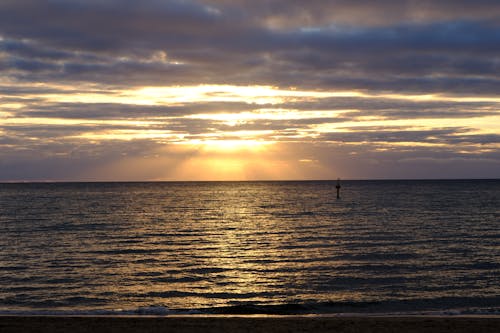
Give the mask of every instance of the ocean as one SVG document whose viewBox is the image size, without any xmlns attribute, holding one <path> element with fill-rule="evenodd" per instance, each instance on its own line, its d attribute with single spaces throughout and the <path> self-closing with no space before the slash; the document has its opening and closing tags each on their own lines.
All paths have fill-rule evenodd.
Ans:
<svg viewBox="0 0 500 333">
<path fill-rule="evenodd" d="M 500 314 L 500 180 L 400 180 L 396 181 L 343 181 L 340 200 L 336 198 L 335 181 L 239 182 L 51 183 L 0 184 L 0 314 L 99 314 L 103 315 L 236 314 Z"/>
</svg>

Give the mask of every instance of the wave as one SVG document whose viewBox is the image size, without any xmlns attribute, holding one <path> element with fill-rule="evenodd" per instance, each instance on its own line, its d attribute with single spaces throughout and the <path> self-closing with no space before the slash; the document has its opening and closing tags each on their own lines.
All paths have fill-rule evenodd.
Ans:
<svg viewBox="0 0 500 333">
<path fill-rule="evenodd" d="M 233 305 L 213 308 L 201 309 L 202 313 L 217 314 L 253 314 L 286 315 L 315 314 L 443 314 L 454 315 L 479 314 L 500 315 L 500 297 L 481 298 L 444 297 L 446 298 L 430 299 L 394 300 L 382 301 L 365 301 L 361 302 L 341 301 L 312 302 L 298 303 L 272 304 L 262 304 L 244 303 Z"/>
<path fill-rule="evenodd" d="M 152 316 L 163 316 L 181 312 L 172 311 L 163 306 L 147 306 L 143 307 L 139 307 L 134 309 L 94 309 L 74 310 L 62 309 L 40 310 L 17 310 L 0 310 L 0 315 L 25 316 L 128 316 L 126 315 L 133 316 L 141 315 Z M 185 313 L 189 315 L 189 312 Z"/>
<path fill-rule="evenodd" d="M 353 302 L 347 301 L 335 302 L 331 301 L 323 302 L 290 303 L 276 304 L 242 303 L 234 305 L 188 309 L 172 309 L 162 305 L 144 306 L 128 309 L 0 309 L 0 315 L 37 316 L 155 316 L 182 315 L 332 315 L 336 316 L 357 315 L 395 315 L 399 316 L 410 315 L 435 315 L 444 316 L 477 315 L 500 316 L 500 297 L 482 298 L 471 298 L 449 297 L 450 298 L 400 300 L 365 302 Z"/>
</svg>

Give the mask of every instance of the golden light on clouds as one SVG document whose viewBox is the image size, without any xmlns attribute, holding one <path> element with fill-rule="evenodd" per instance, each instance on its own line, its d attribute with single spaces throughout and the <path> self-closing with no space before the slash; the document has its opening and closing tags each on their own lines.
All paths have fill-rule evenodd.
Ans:
<svg viewBox="0 0 500 333">
<path fill-rule="evenodd" d="M 305 111 L 290 109 L 277 109 L 263 108 L 261 109 L 257 109 L 252 112 L 226 113 L 202 114 L 198 114 L 186 116 L 185 118 L 194 119 L 199 119 L 219 121 L 229 126 L 234 126 L 258 120 L 294 120 L 316 118 L 331 118 L 338 117 L 347 112 L 354 112 L 357 110 L 333 110 L 311 111 Z"/>
<path fill-rule="evenodd" d="M 261 86 L 257 85 L 253 86 L 217 85 L 198 85 L 195 86 L 155 87 L 146 87 L 135 90 L 125 91 L 122 95 L 142 102 L 147 100 L 154 104 L 173 103 L 214 102 L 243 102 L 251 104 L 276 104 L 295 99 L 308 98 L 347 97 L 359 97 L 363 95 L 358 92 L 352 91 L 331 92 L 325 91 L 304 91 L 293 89 L 281 89 L 271 86 Z"/>
<path fill-rule="evenodd" d="M 170 131 L 162 130 L 150 130 L 144 129 L 142 130 L 109 130 L 97 132 L 86 132 L 82 134 L 71 136 L 71 138 L 85 139 L 92 140 L 123 140 L 127 141 L 139 139 L 168 139 L 174 141 L 178 140 L 182 140 L 182 135 L 170 133 Z"/>
<path fill-rule="evenodd" d="M 283 89 L 271 86 L 245 86 L 223 85 L 197 85 L 195 86 L 149 87 L 121 91 L 110 99 L 120 103 L 153 105 L 206 102 L 243 102 L 251 104 L 276 104 L 298 100 L 314 98 L 324 98 L 347 97 L 371 99 L 378 98 L 397 100 L 426 101 L 483 102 L 500 102 L 500 97 L 493 97 L 489 96 L 481 97 L 458 96 L 439 94 L 412 94 L 408 95 L 402 94 L 383 94 L 354 91 L 335 91 L 313 90 Z M 87 102 L 102 101 L 104 97 L 100 94 L 76 94 L 76 98 L 87 98 Z"/>
<path fill-rule="evenodd" d="M 27 100 L 34 98 L 43 99 L 48 103 L 76 103 L 99 104 L 175 106 L 203 102 L 239 102 L 257 106 L 252 111 L 232 112 L 195 113 L 188 115 L 171 116 L 165 115 L 152 116 L 141 119 L 92 119 L 16 116 L 16 111 L 28 106 L 19 102 L 0 102 L 0 111 L 5 125 L 45 125 L 120 126 L 137 127 L 132 129 L 89 130 L 74 137 L 105 140 L 158 139 L 170 138 L 176 142 L 180 140 L 192 144 L 202 144 L 206 146 L 235 147 L 238 140 L 228 140 L 223 137 L 232 136 L 246 139 L 245 148 L 250 141 L 254 145 L 261 145 L 269 140 L 262 138 L 272 136 L 274 130 L 227 132 L 217 134 L 214 140 L 214 133 L 199 134 L 193 139 L 184 139 L 186 133 L 156 129 L 155 126 L 168 125 L 170 121 L 178 119 L 196 119 L 219 122 L 229 126 L 235 126 L 261 120 L 270 120 L 275 121 L 330 118 L 340 117 L 344 114 L 359 112 L 355 109 L 303 110 L 281 108 L 257 107 L 263 103 L 269 105 L 294 101 L 306 101 L 312 99 L 343 97 L 354 97 L 364 99 L 386 99 L 420 101 L 485 102 L 500 102 L 500 98 L 486 97 L 449 96 L 436 94 L 414 95 L 390 94 L 371 94 L 352 91 L 313 91 L 293 89 L 281 89 L 271 86 L 200 85 L 192 86 L 150 87 L 128 90 L 100 91 L 96 86 L 84 84 L 81 88 L 47 84 L 43 91 L 35 95 L 24 94 L 23 98 Z M 446 127 L 450 125 L 475 128 L 475 133 L 497 133 L 500 116 L 494 116 L 471 118 L 430 118 L 420 117 L 417 123 L 412 119 L 386 119 L 380 116 L 365 116 L 361 114 L 351 121 L 327 122 L 309 125 L 297 130 L 293 137 L 313 137 L 319 133 L 356 131 L 368 127 L 399 127 L 426 129 Z M 59 93 L 44 93 L 44 91 L 60 90 Z M 281 138 L 280 133 L 275 133 L 275 138 Z"/>
<path fill-rule="evenodd" d="M 345 152 L 349 156 L 358 156 L 357 147 L 370 147 L 373 152 L 381 153 L 394 151 L 405 152 L 417 149 L 455 149 L 451 143 L 429 134 L 424 141 L 406 139 L 405 134 L 398 140 L 370 135 L 383 131 L 437 131 L 452 127 L 466 129 L 468 135 L 486 135 L 499 133 L 500 115 L 482 115 L 467 117 L 447 117 L 445 113 L 438 117 L 423 110 L 416 119 L 410 115 L 405 119 L 403 111 L 398 118 L 382 113 L 366 113 L 362 106 L 371 102 L 390 101 L 418 103 L 422 102 L 485 103 L 500 102 L 500 98 L 485 97 L 449 96 L 437 94 L 408 95 L 400 94 L 381 94 L 353 91 L 324 91 L 276 88 L 272 86 L 197 85 L 193 86 L 146 87 L 134 89 L 101 89 L 97 86 L 87 85 L 69 87 L 48 84 L 38 93 L 24 94 L 22 99 L 3 102 L 0 98 L 0 114 L 4 126 L 3 133 L 10 128 L 43 128 L 43 136 L 50 137 L 52 132 L 70 127 L 74 129 L 60 134 L 58 140 L 99 145 L 108 142 L 150 142 L 168 147 L 168 154 L 161 151 L 145 153 L 143 157 L 129 157 L 101 168 L 94 173 L 101 175 L 113 169 L 120 170 L 116 175 L 127 174 L 127 170 L 139 165 L 142 170 L 153 169 L 156 176 L 140 175 L 149 179 L 216 180 L 269 179 L 299 179 L 331 176 L 334 169 L 327 166 L 321 157 L 291 150 L 285 158 L 277 149 L 281 143 L 329 144 L 352 148 Z M 472 142 L 461 144 L 460 152 L 470 154 L 473 149 L 486 153 L 499 147 L 496 143 L 478 144 Z M 92 108 L 92 114 L 104 113 L 102 117 L 86 117 L 85 113 L 64 117 L 65 110 L 71 110 L 73 105 Z M 106 108 L 112 105 L 116 109 L 133 106 L 140 112 L 143 106 L 147 112 L 118 113 L 119 116 L 106 118 Z M 41 116 L 29 111 L 41 103 L 48 106 Z M 64 102 L 63 110 L 50 117 L 50 106 L 56 107 Z M 227 109 L 225 103 L 240 103 L 242 109 Z M 176 162 L 164 157 L 172 153 L 176 156 L 187 156 Z M 353 101 L 347 107 L 343 104 L 335 105 L 336 99 Z M 55 151 L 54 156 L 71 155 L 71 151 Z M 45 139 L 31 136 L 30 140 L 42 143 Z M 163 174 L 161 164 L 167 165 L 168 173 Z M 170 114 L 170 107 L 183 111 Z M 449 141 L 460 135 L 447 134 Z M 198 105 L 212 105 L 208 111 Z M 346 139 L 338 135 L 353 135 Z M 154 168 L 148 164 L 161 165 Z M 363 133 L 357 139 L 356 133 Z M 149 111 L 148 107 L 158 108 Z"/>
<path fill-rule="evenodd" d="M 285 89 L 272 86 L 255 85 L 251 86 L 229 85 L 194 85 L 178 86 L 146 87 L 130 89 L 104 89 L 98 85 L 92 84 L 84 84 L 68 86 L 58 84 L 42 83 L 27 85 L 16 83 L 17 86 L 28 88 L 41 88 L 36 94 L 25 93 L 22 98 L 28 100 L 32 98 L 42 98 L 47 102 L 78 103 L 108 103 L 142 105 L 172 105 L 202 102 L 242 102 L 250 104 L 276 104 L 294 101 L 301 101 L 311 99 L 351 97 L 365 99 L 379 99 L 417 101 L 481 102 L 489 102 L 500 103 L 500 97 L 494 96 L 473 96 L 438 94 L 397 94 L 371 93 L 352 90 L 340 91 L 312 90 L 301 90 L 297 88 L 289 88 Z M 11 107 L 15 108 L 22 107 L 22 103 L 1 103 L 2 108 Z"/>
<path fill-rule="evenodd" d="M 354 97 L 365 98 L 385 97 L 390 98 L 404 98 L 404 95 L 381 95 L 369 94 L 356 91 L 337 91 L 286 89 L 270 86 L 206 85 L 180 86 L 148 87 L 129 89 L 111 89 L 101 90 L 100 86 L 85 84 L 68 86 L 47 83 L 47 84 L 24 85 L 25 88 L 40 88 L 40 92 L 33 94 L 25 93 L 22 98 L 28 99 L 33 97 L 42 98 L 48 102 L 79 103 L 111 103 L 141 105 L 165 105 L 201 102 L 243 102 L 251 104 L 278 104 L 286 101 L 301 100 L 311 98 Z M 420 96 L 413 96 L 412 99 L 416 99 Z M 432 98 L 432 96 L 424 98 Z"/>
</svg>

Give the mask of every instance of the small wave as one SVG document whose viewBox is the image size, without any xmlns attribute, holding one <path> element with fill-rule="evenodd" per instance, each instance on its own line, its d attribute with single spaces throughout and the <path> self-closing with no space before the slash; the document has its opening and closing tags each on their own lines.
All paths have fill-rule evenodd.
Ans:
<svg viewBox="0 0 500 333">
<path fill-rule="evenodd" d="M 26 293 L 19 293 L 15 296 L 2 299 L 2 306 L 15 307 L 21 307 L 29 304 L 29 308 L 34 308 L 42 310 L 46 309 L 50 309 L 80 307 L 96 307 L 103 306 L 108 303 L 109 299 L 94 297 L 88 297 L 76 296 L 59 299 L 37 299 Z"/>
<path fill-rule="evenodd" d="M 183 276 L 185 277 L 158 277 L 152 278 L 149 280 L 153 282 L 168 283 L 180 283 L 197 282 L 202 281 L 205 279 L 201 277 Z"/>
<path fill-rule="evenodd" d="M 0 267 L 0 271 L 17 271 L 26 270 L 30 267 L 27 266 L 19 265 L 15 266 L 8 266 Z"/>
<path fill-rule="evenodd" d="M 61 310 L 57 309 L 53 310 L 0 310 L 0 315 L 33 316 L 105 316 L 141 315 L 154 316 L 162 316 L 174 313 L 174 312 L 163 306 L 146 306 L 133 309 L 103 309 L 69 310 Z M 186 312 L 187 314 L 191 312 Z"/>
<path fill-rule="evenodd" d="M 86 253 L 93 254 L 115 255 L 137 254 L 156 254 L 167 251 L 164 249 L 144 249 L 138 248 L 134 249 L 132 248 L 131 249 L 127 249 L 105 250 L 95 250 L 86 252 Z"/>
<path fill-rule="evenodd" d="M 262 304 L 244 303 L 233 305 L 203 309 L 199 309 L 202 313 L 215 314 L 257 314 L 280 315 L 328 314 L 332 314 L 341 315 L 345 314 L 402 315 L 500 315 L 500 308 L 497 298 L 477 300 L 461 298 L 423 299 L 391 301 L 372 301 L 358 302 L 342 301 L 294 303 L 276 304 Z"/>
<path fill-rule="evenodd" d="M 221 292 L 204 292 L 182 291 L 177 291 L 150 292 L 143 294 L 131 294 L 132 297 L 150 298 L 152 297 L 165 299 L 172 298 L 194 297 L 210 299 L 220 299 L 224 300 L 231 299 L 248 299 L 260 297 L 269 297 L 273 294 L 269 292 L 253 292 L 243 293 Z"/>
<path fill-rule="evenodd" d="M 453 307 L 445 308 L 439 307 L 458 300 L 453 299 L 423 300 L 415 300 L 359 302 L 342 301 L 338 302 L 316 302 L 273 304 L 264 304 L 245 302 L 233 305 L 202 308 L 184 309 L 174 309 L 161 305 L 141 306 L 136 308 L 126 309 L 44 309 L 37 310 L 11 309 L 0 309 L 0 315 L 39 316 L 159 316 L 196 314 L 201 315 L 249 315 L 253 314 L 270 315 L 334 315 L 338 316 L 353 315 L 427 315 L 450 316 L 473 315 L 500 316 L 500 308 L 494 299 L 485 300 L 476 306 L 467 303 L 471 300 L 463 300 L 464 304 L 454 304 Z"/>
<path fill-rule="evenodd" d="M 277 217 L 284 218 L 295 218 L 305 216 L 311 216 L 315 215 L 315 213 L 311 211 L 303 211 L 299 212 L 278 212 L 272 213 L 272 215 Z"/>
<path fill-rule="evenodd" d="M 229 270 L 224 268 L 210 267 L 204 267 L 202 268 L 195 268 L 186 270 L 187 272 L 195 274 L 202 274 L 221 273 Z"/>
</svg>

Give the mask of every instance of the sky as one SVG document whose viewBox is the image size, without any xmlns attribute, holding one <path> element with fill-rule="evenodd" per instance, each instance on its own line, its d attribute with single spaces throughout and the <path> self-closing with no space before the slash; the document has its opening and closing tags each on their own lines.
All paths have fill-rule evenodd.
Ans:
<svg viewBox="0 0 500 333">
<path fill-rule="evenodd" d="M 1 0 L 0 5 L 0 181 L 268 180 L 305 179 L 375 179 L 500 178 L 500 1 L 483 0 L 404 1 L 288 0 L 174 0 Z"/>
</svg>

